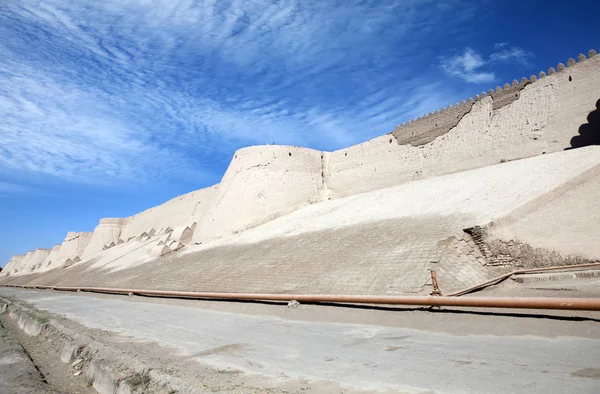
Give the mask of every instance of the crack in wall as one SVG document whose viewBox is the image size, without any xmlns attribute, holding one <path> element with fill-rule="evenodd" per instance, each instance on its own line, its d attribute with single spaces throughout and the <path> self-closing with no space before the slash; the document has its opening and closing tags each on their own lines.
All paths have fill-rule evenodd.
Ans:
<svg viewBox="0 0 600 394">
<path fill-rule="evenodd" d="M 319 191 L 320 193 L 320 200 L 322 201 L 330 199 L 331 193 L 327 183 L 327 176 L 329 172 L 329 152 L 321 152 L 321 186 Z"/>
</svg>

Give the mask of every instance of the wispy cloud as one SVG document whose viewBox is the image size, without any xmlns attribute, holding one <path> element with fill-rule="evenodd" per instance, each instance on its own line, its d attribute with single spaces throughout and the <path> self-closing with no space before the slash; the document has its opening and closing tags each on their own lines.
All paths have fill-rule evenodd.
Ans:
<svg viewBox="0 0 600 394">
<path fill-rule="evenodd" d="M 472 49 L 467 47 L 462 53 L 446 59 L 443 59 L 441 65 L 442 69 L 450 75 L 462 79 L 467 82 L 476 83 L 489 82 L 495 80 L 495 73 L 491 72 L 482 72 L 480 68 L 486 64 L 481 55 Z"/>
<path fill-rule="evenodd" d="M 450 75 L 470 83 L 481 83 L 495 81 L 497 72 L 490 70 L 496 65 L 500 63 L 514 63 L 524 65 L 529 65 L 529 61 L 533 56 L 533 54 L 521 48 L 509 46 L 507 43 L 496 43 L 494 46 L 495 51 L 489 54 L 487 60 L 477 51 L 469 47 L 466 48 L 460 53 L 450 57 L 442 58 L 440 65 L 445 72 Z"/>
<path fill-rule="evenodd" d="M 526 66 L 530 64 L 530 60 L 534 55 L 530 52 L 524 50 L 524 49 L 516 47 L 510 47 L 502 46 L 503 49 L 490 55 L 490 61 L 495 62 L 514 62 Z"/>
<path fill-rule="evenodd" d="M 435 1 L 405 1 L 383 5 L 369 1 L 302 2 L 222 1 L 191 2 L 166 0 L 149 2 L 140 0 L 68 1 L 5 0 L 0 7 L 0 152 L 0 170 L 42 174 L 77 182 L 135 182 L 179 178 L 208 179 L 221 170 L 235 148 L 250 144 L 275 143 L 302 145 L 322 149 L 335 149 L 373 137 L 392 129 L 396 123 L 447 104 L 434 70 L 422 70 L 434 51 L 424 51 L 417 45 L 419 34 L 428 38 L 450 34 L 466 21 L 459 18 L 448 23 L 439 8 L 449 6 Z M 485 74 L 478 73 L 477 56 L 462 57 L 461 69 L 485 79 Z"/>
</svg>

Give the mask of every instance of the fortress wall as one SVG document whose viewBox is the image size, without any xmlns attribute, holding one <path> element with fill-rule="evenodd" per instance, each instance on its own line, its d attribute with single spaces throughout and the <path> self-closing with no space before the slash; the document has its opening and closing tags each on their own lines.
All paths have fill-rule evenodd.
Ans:
<svg viewBox="0 0 600 394">
<path fill-rule="evenodd" d="M 59 251 L 61 248 L 61 244 L 57 244 L 55 245 L 54 245 L 49 254 L 45 259 L 42 264 L 40 268 L 36 271 L 44 271 L 55 268 L 59 266 L 60 266 L 59 255 Z"/>
<path fill-rule="evenodd" d="M 199 223 L 194 235 L 194 242 L 200 242 L 204 239 L 217 237 L 241 231 L 265 222 L 311 202 L 318 201 L 322 184 L 323 161 L 321 152 L 305 148 L 286 146 L 268 146 L 255 146 L 241 149 L 236 152 L 219 186 L 218 192 L 203 221 Z"/>
<path fill-rule="evenodd" d="M 50 249 L 36 249 L 36 250 L 28 252 L 23 259 L 16 264 L 16 268 L 17 272 L 11 272 L 11 275 L 15 273 L 23 274 L 24 273 L 30 273 L 34 269 L 41 266 L 43 262 L 50 253 Z"/>
<path fill-rule="evenodd" d="M 391 188 L 311 205 L 234 237 L 190 247 L 158 257 L 170 248 L 155 248 L 160 236 L 144 243 L 134 242 L 108 249 L 96 258 L 81 262 L 68 269 L 51 271 L 38 276 L 6 278 L 8 283 L 135 288 L 162 290 L 280 293 L 371 294 L 390 295 L 427 294 L 431 291 L 429 269 L 436 269 L 443 290 L 468 287 L 495 275 L 493 271 L 481 267 L 487 260 L 474 247 L 473 240 L 464 233 L 463 229 L 486 223 L 516 212 L 523 207 L 562 190 L 570 190 L 575 183 L 585 185 L 591 172 L 600 166 L 600 145 L 581 149 L 565 151 L 407 183 Z"/>
<path fill-rule="evenodd" d="M 48 256 L 51 252 L 51 250 L 49 249 L 36 249 L 28 265 L 27 270 L 28 271 L 34 271 L 40 269 L 43 263 Z"/>
<path fill-rule="evenodd" d="M 556 104 L 555 109 L 544 130 L 544 137 L 550 151 L 562 150 L 570 145 L 572 137 L 580 135 L 578 131 L 581 125 L 588 123 L 588 115 L 596 109 L 597 104 L 600 100 L 600 56 L 597 55 L 589 59 L 568 67 L 563 70 L 543 79 L 534 85 L 543 82 L 542 86 L 547 90 L 554 89 Z"/>
<path fill-rule="evenodd" d="M 68 258 L 81 257 L 92 238 L 93 233 L 89 232 L 68 232 L 56 254 L 55 263 L 61 266 Z"/>
<path fill-rule="evenodd" d="M 119 239 L 120 234 L 128 219 L 116 218 L 103 218 L 105 219 L 100 219 L 99 224 L 94 230 L 87 246 L 81 257 L 88 257 L 101 251 L 104 246 L 112 242 L 116 243 Z"/>
<path fill-rule="evenodd" d="M 16 264 L 15 269 L 16 273 L 22 274 L 23 273 L 27 270 L 28 272 L 27 268 L 31 266 L 31 262 L 35 251 L 28 251 L 23 259 Z"/>
<path fill-rule="evenodd" d="M 83 255 L 87 247 L 92 239 L 93 233 L 91 232 L 78 232 L 79 237 L 78 240 L 77 244 L 76 253 L 74 256 L 70 256 L 71 257 L 75 257 L 75 256 L 80 257 Z"/>
<path fill-rule="evenodd" d="M 210 203 L 215 196 L 218 189 L 218 185 L 210 187 L 198 190 L 179 196 L 159 205 L 127 218 L 127 223 L 124 227 L 121 233 L 120 238 L 126 241 L 131 237 L 137 236 L 144 232 L 148 232 L 151 228 L 156 229 L 169 227 L 173 228 L 181 226 L 190 225 L 195 221 L 200 221 Z"/>
<path fill-rule="evenodd" d="M 2 275 L 12 274 L 14 273 L 14 269 L 17 268 L 18 264 L 25 258 L 25 255 L 21 254 L 19 255 L 14 255 L 10 260 L 5 266 L 2 272 Z"/>
<path fill-rule="evenodd" d="M 195 227 L 193 242 L 229 235 L 258 225 L 314 202 L 351 195 L 400 184 L 411 180 L 436 176 L 562 150 L 578 140 L 581 126 L 591 121 L 590 117 L 600 109 L 600 55 L 587 59 L 581 54 L 577 61 L 570 59 L 567 67 L 561 64 L 545 73 L 498 87 L 454 106 L 431 113 L 398 128 L 391 133 L 348 148 L 329 153 L 304 148 L 272 145 L 247 147 L 237 151 L 220 184 L 183 195 L 125 219 L 102 219 L 93 233 L 69 233 L 57 253 L 61 261 L 76 257 L 87 257 L 101 251 L 104 245 L 137 236 L 152 229 Z M 12 264 L 14 270 L 30 266 L 34 251 Z"/>
<path fill-rule="evenodd" d="M 538 79 L 534 76 L 528 81 L 522 81 L 518 90 L 516 85 L 505 89 L 499 88 L 478 99 L 454 127 L 444 134 L 437 129 L 432 130 L 432 135 L 437 137 L 430 142 L 416 146 L 410 144 L 425 140 L 429 137 L 421 133 L 416 140 L 402 136 L 403 128 L 397 129 L 391 134 L 331 153 L 325 181 L 334 198 L 390 186 L 414 179 L 435 176 L 561 150 L 569 147 L 573 137 L 577 136 L 580 126 L 587 123 L 587 117 L 595 108 L 596 103 L 600 98 L 600 56 L 595 56 L 580 63 L 572 64 L 563 70 Z M 429 124 L 433 119 L 411 122 Z M 455 112 L 445 109 L 450 114 L 461 114 L 458 107 Z M 511 92 L 516 95 L 512 102 L 507 96 Z M 403 141 L 409 144 L 400 145 Z"/>
</svg>

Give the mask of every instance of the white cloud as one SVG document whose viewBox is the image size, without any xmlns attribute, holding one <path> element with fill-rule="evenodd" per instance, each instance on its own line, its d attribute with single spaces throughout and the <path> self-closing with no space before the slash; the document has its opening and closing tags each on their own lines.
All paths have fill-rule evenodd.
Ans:
<svg viewBox="0 0 600 394">
<path fill-rule="evenodd" d="M 490 60 L 496 62 L 515 62 L 522 65 L 529 65 L 529 59 L 533 57 L 532 53 L 524 50 L 524 49 L 516 47 L 509 47 L 503 50 L 490 54 Z M 501 47 L 504 48 L 505 46 Z"/>
<path fill-rule="evenodd" d="M 440 66 L 444 71 L 450 75 L 471 83 L 481 83 L 493 81 L 496 77 L 496 73 L 488 69 L 495 64 L 502 63 L 515 63 L 526 66 L 533 54 L 521 48 L 509 46 L 507 43 L 497 43 L 493 46 L 497 51 L 493 52 L 489 55 L 488 59 L 484 59 L 480 53 L 469 47 L 465 48 L 463 52 L 454 56 L 447 58 L 442 58 Z"/>
<path fill-rule="evenodd" d="M 474 83 L 480 83 L 493 81 L 495 78 L 495 73 L 491 72 L 483 72 L 479 69 L 486 64 L 481 55 L 474 50 L 467 47 L 462 53 L 446 59 L 443 59 L 441 65 L 442 69 L 450 75 L 462 79 L 467 82 Z"/>
<path fill-rule="evenodd" d="M 437 1 L 404 1 L 389 5 L 360 1 L 304 2 L 220 1 L 190 2 L 186 0 L 110 0 L 99 2 L 89 0 L 5 1 L 0 9 L 0 122 L 0 170 L 43 174 L 76 182 L 111 183 L 150 181 L 176 177 L 201 181 L 211 176 L 215 162 L 228 162 L 232 149 L 250 144 L 279 143 L 334 149 L 371 138 L 391 130 L 396 123 L 447 104 L 441 86 L 430 77 L 406 65 L 421 52 L 416 44 L 421 33 L 430 40 L 433 28 L 445 23 L 464 24 L 459 16 L 448 23 Z M 476 58 L 465 59 L 463 70 L 477 70 Z M 454 25 L 444 25 L 444 36 Z"/>
</svg>

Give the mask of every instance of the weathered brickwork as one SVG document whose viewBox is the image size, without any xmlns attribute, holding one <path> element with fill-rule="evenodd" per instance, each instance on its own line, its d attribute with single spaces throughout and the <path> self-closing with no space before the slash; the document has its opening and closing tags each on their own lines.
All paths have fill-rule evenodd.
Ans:
<svg viewBox="0 0 600 394">
<path fill-rule="evenodd" d="M 440 111 L 427 115 L 405 125 L 399 126 L 392 132 L 398 144 L 403 145 L 408 144 L 414 146 L 424 145 L 432 141 L 439 136 L 447 133 L 458 124 L 463 117 L 472 109 L 473 101 L 467 102 L 463 102 L 452 107 L 444 108 Z"/>
<path fill-rule="evenodd" d="M 574 255 L 565 256 L 555 251 L 542 248 L 535 248 L 523 242 L 516 240 L 509 240 L 491 239 L 487 233 L 486 226 L 476 226 L 465 230 L 467 234 L 471 236 L 476 246 L 486 261 L 486 265 L 500 267 L 510 267 L 514 269 L 583 264 L 594 262 L 593 260 Z"/>
<path fill-rule="evenodd" d="M 524 87 L 547 76 L 556 74 L 556 70 L 551 66 L 547 74 L 542 71 L 538 76 L 532 75 L 528 78 L 523 77 L 520 81 L 514 80 L 510 83 L 505 84 L 477 95 L 473 98 L 443 108 L 409 121 L 397 126 L 395 130 L 391 132 L 399 145 L 405 145 L 420 146 L 430 143 L 438 137 L 447 133 L 458 125 L 459 121 L 470 111 L 474 103 L 488 96 L 492 98 L 492 110 L 497 110 L 519 100 L 520 94 Z M 566 72 L 578 63 L 584 62 L 587 58 L 581 53 L 577 60 L 570 58 L 566 67 L 561 63 L 557 66 L 558 72 Z M 596 56 L 596 50 L 591 50 L 587 53 L 590 58 Z"/>
</svg>

